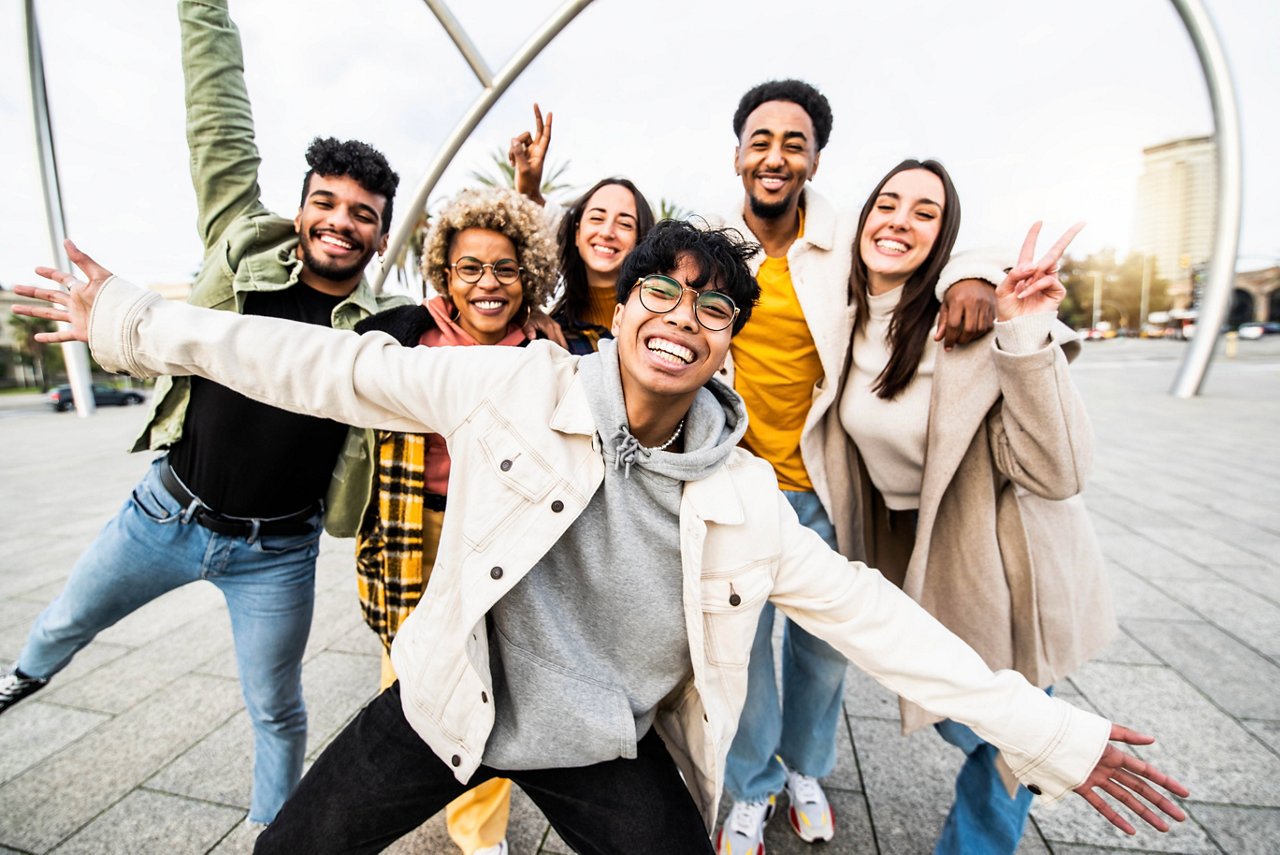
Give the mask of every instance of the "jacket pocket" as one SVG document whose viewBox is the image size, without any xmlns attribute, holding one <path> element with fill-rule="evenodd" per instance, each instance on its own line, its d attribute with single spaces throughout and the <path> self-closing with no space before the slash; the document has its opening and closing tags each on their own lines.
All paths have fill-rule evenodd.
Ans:
<svg viewBox="0 0 1280 855">
<path fill-rule="evenodd" d="M 701 607 L 703 616 L 706 659 L 713 665 L 732 668 L 746 668 L 758 625 L 760 612 L 772 588 L 771 561 L 757 561 L 733 571 L 704 575 L 701 580 Z"/>
<path fill-rule="evenodd" d="M 474 497 L 464 493 L 466 507 L 463 535 L 470 545 L 479 550 L 485 549 L 513 516 L 526 505 L 540 501 L 549 493 L 556 481 L 555 475 L 536 453 L 506 423 L 496 423 L 478 437 L 476 464 L 481 470 L 463 486 L 484 484 L 484 495 Z"/>
</svg>

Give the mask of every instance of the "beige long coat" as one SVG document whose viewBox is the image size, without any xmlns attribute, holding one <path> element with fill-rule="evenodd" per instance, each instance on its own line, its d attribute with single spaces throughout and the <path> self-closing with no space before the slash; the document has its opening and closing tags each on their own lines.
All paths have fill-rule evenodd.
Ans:
<svg viewBox="0 0 1280 855">
<path fill-rule="evenodd" d="M 874 565 L 971 646 L 992 669 L 1013 668 L 1042 688 L 1058 682 L 1103 647 L 1116 631 L 1111 595 L 1096 537 L 1080 496 L 1092 459 L 1092 430 L 1066 364 L 1080 352 L 1079 337 L 1062 323 L 1054 323 L 1049 347 L 1021 356 L 997 350 L 992 333 L 967 346 L 938 351 L 930 407 L 919 518 L 914 539 L 889 529 L 884 505 L 866 477 L 857 450 L 840 423 L 838 405 L 829 410 L 824 458 L 836 508 L 833 518 L 842 554 Z M 905 700 L 901 705 L 904 734 L 938 719 Z"/>
</svg>

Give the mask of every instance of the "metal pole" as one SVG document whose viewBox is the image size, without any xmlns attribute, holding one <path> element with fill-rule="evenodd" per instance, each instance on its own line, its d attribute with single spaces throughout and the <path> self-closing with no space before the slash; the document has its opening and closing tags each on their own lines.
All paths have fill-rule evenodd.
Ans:
<svg viewBox="0 0 1280 855">
<path fill-rule="evenodd" d="M 36 144 L 45 201 L 45 210 L 53 264 L 64 271 L 70 267 L 63 246 L 66 233 L 45 82 L 42 52 L 33 0 L 25 0 L 26 33 L 32 108 L 35 127 Z M 68 342 L 61 345 L 67 372 L 77 413 L 82 418 L 92 415 L 97 410 L 92 394 L 87 348 L 83 342 Z M 59 323 L 59 328 L 68 329 L 69 325 Z"/>
<path fill-rule="evenodd" d="M 1235 93 L 1227 58 L 1207 10 L 1201 0 L 1171 0 L 1193 42 L 1204 73 L 1214 116 L 1217 165 L 1217 217 L 1213 251 L 1194 336 L 1170 390 L 1176 397 L 1189 398 L 1198 394 L 1207 372 L 1217 338 L 1227 315 L 1232 290 L 1241 216 L 1242 176 L 1241 128 Z"/>
<path fill-rule="evenodd" d="M 416 213 L 424 209 L 430 194 L 441 176 L 461 147 L 493 105 L 538 53 L 568 25 L 593 0 L 568 0 L 516 53 L 483 90 L 438 151 L 416 189 L 412 200 L 404 210 Z M 458 23 L 439 0 L 426 0 L 482 82 L 483 61 L 479 60 L 480 70 L 467 52 L 475 50 Z M 405 215 L 392 233 L 383 259 L 396 259 L 411 234 L 416 216 Z M 379 292 L 392 266 L 384 260 L 375 273 L 371 285 Z"/>
<path fill-rule="evenodd" d="M 1143 262 L 1138 333 L 1141 334 L 1144 330 L 1147 323 L 1147 317 L 1149 313 L 1149 298 L 1151 274 L 1151 263 L 1155 257 L 1143 255 Z"/>
<path fill-rule="evenodd" d="M 1096 331 L 1100 322 L 1101 314 L 1101 282 L 1102 274 L 1094 270 L 1091 274 L 1094 282 L 1092 308 L 1092 329 Z"/>
</svg>

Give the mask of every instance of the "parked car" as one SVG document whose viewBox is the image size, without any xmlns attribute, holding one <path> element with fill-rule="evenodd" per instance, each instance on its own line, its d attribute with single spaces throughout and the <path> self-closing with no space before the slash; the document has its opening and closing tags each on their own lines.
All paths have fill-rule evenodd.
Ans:
<svg viewBox="0 0 1280 855">
<path fill-rule="evenodd" d="M 135 405 L 143 403 L 144 397 L 141 393 L 133 390 L 123 390 L 99 383 L 91 384 L 95 402 L 98 406 L 109 405 Z M 73 408 L 74 404 L 70 385 L 64 385 L 56 388 L 49 393 L 49 402 L 56 411 L 61 412 Z"/>
<path fill-rule="evenodd" d="M 1241 339 L 1253 340 L 1262 338 L 1265 335 L 1280 334 L 1280 322 L 1269 321 L 1267 322 L 1249 322 L 1240 325 L 1237 330 L 1238 334 Z"/>
</svg>

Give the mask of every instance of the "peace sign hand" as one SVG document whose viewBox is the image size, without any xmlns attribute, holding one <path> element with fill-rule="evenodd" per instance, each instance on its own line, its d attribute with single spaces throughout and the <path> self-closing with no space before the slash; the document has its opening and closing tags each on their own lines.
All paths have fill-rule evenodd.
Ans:
<svg viewBox="0 0 1280 855">
<path fill-rule="evenodd" d="M 539 105 L 536 102 L 533 106 L 535 118 L 535 130 L 532 134 L 526 131 L 511 139 L 508 155 L 508 162 L 514 168 L 515 190 L 540 205 L 546 205 L 541 193 L 541 185 L 546 153 L 550 144 L 553 114 L 548 112 L 544 121 Z"/>
<path fill-rule="evenodd" d="M 1007 321 L 1018 316 L 1056 310 L 1067 292 L 1058 277 L 1058 264 L 1068 245 L 1085 226 L 1083 222 L 1075 224 L 1054 244 L 1038 262 L 1033 262 L 1042 222 L 1035 222 L 1029 231 L 1020 252 L 1017 264 L 996 289 L 997 320 Z"/>
<path fill-rule="evenodd" d="M 47 319 L 69 324 L 69 328 L 61 328 L 53 332 L 36 333 L 35 340 L 45 343 L 59 343 L 71 341 L 88 341 L 89 319 L 93 303 L 102 286 L 113 274 L 80 250 L 68 239 L 63 242 L 69 258 L 89 280 L 86 284 L 70 274 L 48 267 L 38 267 L 34 270 L 38 275 L 64 286 L 66 290 L 40 288 L 24 285 L 15 286 L 14 291 L 19 295 L 45 301 L 48 305 L 17 304 L 12 307 L 15 314 Z"/>
</svg>

